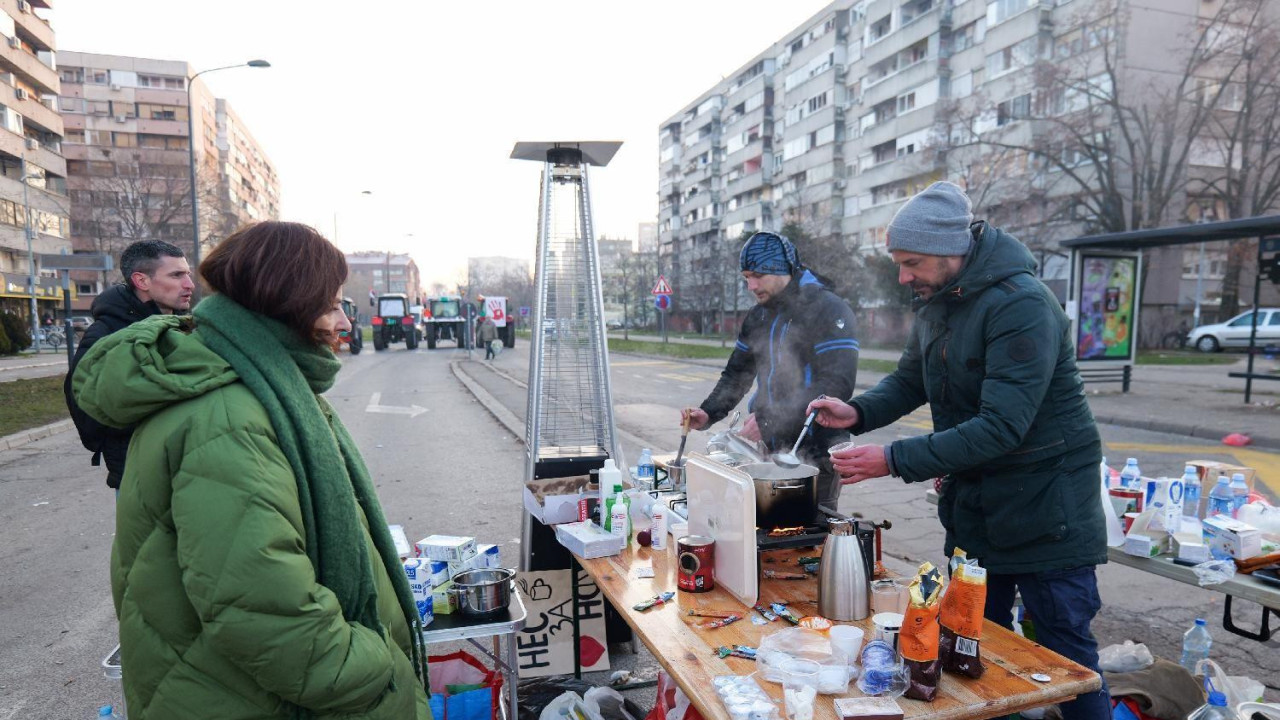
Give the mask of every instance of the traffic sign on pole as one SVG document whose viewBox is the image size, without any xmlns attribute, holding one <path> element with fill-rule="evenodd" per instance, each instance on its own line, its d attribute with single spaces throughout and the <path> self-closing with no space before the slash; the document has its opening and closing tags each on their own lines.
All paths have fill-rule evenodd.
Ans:
<svg viewBox="0 0 1280 720">
<path fill-rule="evenodd" d="M 654 295 L 654 305 L 657 310 L 662 311 L 667 311 L 670 307 L 671 296 L 667 294 Z"/>
<path fill-rule="evenodd" d="M 664 275 L 660 275 L 651 293 L 656 296 L 669 295 L 673 294 L 672 288 L 666 280 Z"/>
</svg>

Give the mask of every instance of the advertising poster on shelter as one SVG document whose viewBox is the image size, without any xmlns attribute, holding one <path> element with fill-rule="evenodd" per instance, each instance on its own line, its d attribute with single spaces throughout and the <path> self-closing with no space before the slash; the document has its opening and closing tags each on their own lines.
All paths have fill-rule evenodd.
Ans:
<svg viewBox="0 0 1280 720">
<path fill-rule="evenodd" d="M 1137 275 L 1137 259 L 1132 257 L 1086 255 L 1081 257 L 1080 300 L 1077 339 L 1077 360 L 1123 360 L 1132 357 L 1135 329 L 1134 325 Z"/>
</svg>

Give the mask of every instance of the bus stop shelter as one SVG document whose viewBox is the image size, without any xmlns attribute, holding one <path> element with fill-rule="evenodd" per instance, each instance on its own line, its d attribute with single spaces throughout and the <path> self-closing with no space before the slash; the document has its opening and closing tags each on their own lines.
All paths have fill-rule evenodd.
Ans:
<svg viewBox="0 0 1280 720">
<path fill-rule="evenodd" d="M 1137 350 L 1137 332 L 1141 299 L 1143 251 L 1154 248 L 1204 242 L 1258 239 L 1257 272 L 1254 280 L 1253 309 L 1259 309 L 1263 277 L 1280 283 L 1280 214 L 1216 222 L 1088 236 L 1062 241 L 1061 246 L 1070 251 L 1072 273 L 1069 286 L 1067 312 L 1072 321 L 1077 361 L 1086 380 L 1120 381 L 1127 393 Z M 1280 380 L 1280 376 L 1257 373 L 1254 368 L 1257 345 L 1257 325 L 1259 313 L 1255 312 L 1248 351 L 1247 372 L 1228 374 L 1245 380 L 1245 403 L 1250 403 L 1254 380 Z"/>
</svg>

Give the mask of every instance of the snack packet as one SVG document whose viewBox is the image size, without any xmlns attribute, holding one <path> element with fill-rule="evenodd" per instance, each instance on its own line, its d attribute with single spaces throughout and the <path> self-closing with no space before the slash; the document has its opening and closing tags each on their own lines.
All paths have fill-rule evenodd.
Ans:
<svg viewBox="0 0 1280 720">
<path fill-rule="evenodd" d="M 947 593 L 941 604 L 941 654 L 945 670 L 973 678 L 981 677 L 985 669 L 981 661 L 980 644 L 986 597 L 986 571 L 972 560 L 957 566 Z"/>
<path fill-rule="evenodd" d="M 908 698 L 929 702 L 933 701 L 937 693 L 942 663 L 939 651 L 939 616 L 942 592 L 944 584 L 940 571 L 929 562 L 924 562 L 909 586 L 910 601 L 899 634 L 899 650 L 908 674 L 908 683 L 905 694 Z"/>
</svg>

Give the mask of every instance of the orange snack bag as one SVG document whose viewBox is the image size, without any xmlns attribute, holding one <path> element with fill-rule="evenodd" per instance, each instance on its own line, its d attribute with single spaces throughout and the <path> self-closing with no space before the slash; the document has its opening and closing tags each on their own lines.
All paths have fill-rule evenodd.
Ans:
<svg viewBox="0 0 1280 720">
<path fill-rule="evenodd" d="M 899 650 L 909 674 L 905 695 L 909 698 L 928 702 L 935 699 L 941 672 L 939 612 L 940 598 L 944 585 L 940 572 L 929 562 L 923 563 L 909 587 L 910 601 L 899 634 Z"/>
<path fill-rule="evenodd" d="M 980 658 L 980 643 L 984 618 L 986 590 L 986 571 L 974 562 L 967 562 L 957 567 L 941 607 L 941 651 L 943 666 L 946 670 L 974 678 L 981 677 L 985 669 Z"/>
</svg>

